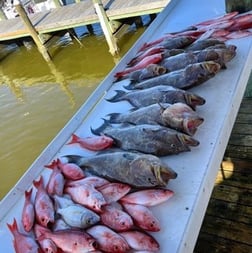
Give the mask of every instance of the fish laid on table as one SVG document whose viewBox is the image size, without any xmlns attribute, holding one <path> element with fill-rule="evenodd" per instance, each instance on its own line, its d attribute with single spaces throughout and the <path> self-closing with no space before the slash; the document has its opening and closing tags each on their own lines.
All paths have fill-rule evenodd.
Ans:
<svg viewBox="0 0 252 253">
<path fill-rule="evenodd" d="M 130 125 L 118 127 L 114 127 L 105 121 L 103 125 L 96 129 L 91 129 L 94 134 L 103 134 L 110 137 L 114 139 L 115 145 L 116 146 L 126 151 L 136 151 L 141 152 L 146 154 L 150 154 L 160 156 L 164 156 L 173 154 L 177 154 L 181 152 L 190 151 L 190 146 L 198 146 L 199 142 L 190 136 L 169 128 L 163 126 L 157 125 L 141 124 L 143 125 Z"/>
<path fill-rule="evenodd" d="M 98 245 L 98 249 L 99 249 L 105 252 L 114 253 L 124 253 L 129 252 L 130 248 L 128 244 L 124 238 L 117 233 L 115 232 L 111 229 L 103 225 L 96 225 L 92 227 L 88 229 L 87 228 L 87 233 L 97 240 Z"/>
<path fill-rule="evenodd" d="M 161 75 L 166 73 L 166 68 L 160 65 L 156 64 L 149 64 L 149 65 L 142 69 L 131 72 L 123 76 L 123 78 L 127 78 L 134 82 L 139 82 L 146 79 Z"/>
<path fill-rule="evenodd" d="M 39 246 L 33 237 L 30 235 L 25 234 L 21 233 L 18 227 L 16 219 L 14 217 L 14 220 L 12 224 L 8 224 L 7 222 L 7 226 L 12 234 L 14 238 L 13 243 L 15 250 L 16 253 L 22 253 L 26 252 L 33 253 L 43 253 Z"/>
<path fill-rule="evenodd" d="M 41 226 L 40 225 L 37 229 L 40 235 L 38 239 L 39 240 L 47 239 L 51 239 L 56 245 L 59 248 L 65 252 L 77 253 L 81 252 L 82 253 L 91 252 L 95 250 L 97 246 L 97 243 L 95 239 L 87 233 L 83 231 L 70 229 L 62 230 L 57 231 L 53 232 L 48 229 Z"/>
<path fill-rule="evenodd" d="M 196 131 L 198 126 L 199 126 L 204 122 L 203 118 L 198 115 L 192 108 L 187 105 L 183 103 L 178 103 L 170 104 L 164 103 L 166 104 L 154 104 L 144 107 L 138 109 L 134 109 L 129 112 L 125 113 L 112 113 L 108 115 L 109 117 L 108 121 L 111 123 L 128 123 L 137 125 L 144 124 L 151 124 L 155 125 L 157 124 L 175 129 L 190 135 L 194 135 Z"/>
<path fill-rule="evenodd" d="M 76 135 L 77 134 L 72 134 L 72 138 L 70 142 L 66 144 L 68 145 L 77 143 L 78 144 L 83 148 L 86 149 L 93 151 L 98 151 L 111 147 L 113 144 L 113 140 L 107 137 L 103 136 L 98 137 L 96 136 L 81 137 Z"/>
<path fill-rule="evenodd" d="M 175 56 L 164 59 L 160 64 L 161 65 L 166 68 L 167 72 L 169 72 L 185 68 L 187 65 L 206 61 L 213 61 L 218 63 L 222 66 L 223 66 L 234 57 L 236 53 L 235 51 L 236 47 L 231 45 L 227 47 L 222 49 L 208 49 L 197 51 L 193 51 L 185 52 Z"/>
<path fill-rule="evenodd" d="M 32 229 L 35 219 L 35 214 L 34 205 L 32 201 L 31 200 L 32 193 L 33 189 L 32 188 L 28 191 L 29 190 L 25 191 L 25 202 L 22 211 L 22 215 L 21 219 L 23 227 L 26 232 L 30 232 Z"/>
<path fill-rule="evenodd" d="M 55 220 L 54 213 L 54 206 L 52 201 L 45 188 L 43 184 L 44 180 L 42 176 L 39 177 L 41 178 L 37 181 L 34 180 L 33 183 L 37 190 L 34 203 L 35 213 L 36 221 L 41 225 L 45 227 L 47 227 L 49 225 L 54 223 L 54 218 Z"/>
<path fill-rule="evenodd" d="M 153 87 L 161 85 L 167 85 L 182 89 L 187 89 L 199 85 L 213 77 L 218 73 L 221 68 L 220 64 L 213 61 L 203 61 L 205 62 L 196 63 L 187 65 L 185 68 L 167 73 L 166 74 L 151 78 L 136 84 L 130 84 L 124 88 L 131 90 L 134 89 L 144 89 Z"/>
<path fill-rule="evenodd" d="M 127 92 L 120 90 L 116 90 L 116 94 L 111 98 L 106 100 L 110 102 L 117 102 L 126 100 L 134 107 L 138 108 L 158 103 L 168 103 L 173 104 L 179 102 L 185 103 L 194 109 L 198 106 L 205 104 L 205 99 L 197 94 L 170 86 L 163 85 L 159 85 L 152 88 L 142 90 L 138 90 Z"/>
<path fill-rule="evenodd" d="M 209 38 L 210 39 L 197 40 L 193 43 L 184 49 L 187 51 L 194 51 L 206 49 L 206 48 L 218 45 L 225 45 L 225 42 L 222 41 L 217 39 Z"/>
<path fill-rule="evenodd" d="M 70 162 L 73 162 L 77 164 L 84 170 L 92 174 L 106 178 L 113 181 L 117 181 L 125 183 L 137 188 L 141 188 L 162 187 L 166 186 L 169 180 L 177 178 L 177 173 L 172 170 L 169 166 L 165 164 L 157 157 L 152 155 L 148 155 L 136 153 L 126 152 L 111 152 L 109 153 L 101 154 L 91 157 L 86 157 L 76 156 L 72 155 L 63 157 Z"/>
</svg>

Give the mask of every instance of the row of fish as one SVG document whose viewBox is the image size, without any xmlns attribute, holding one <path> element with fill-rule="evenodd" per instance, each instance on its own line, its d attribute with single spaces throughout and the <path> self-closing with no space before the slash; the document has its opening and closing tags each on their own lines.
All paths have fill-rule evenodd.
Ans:
<svg viewBox="0 0 252 253">
<path fill-rule="evenodd" d="M 34 187 L 25 192 L 25 200 L 22 211 L 21 221 L 19 225 L 15 217 L 13 223 L 7 225 L 14 238 L 13 243 L 16 253 L 28 252 L 33 253 L 61 253 L 109 252 L 113 253 L 136 252 L 158 252 L 160 245 L 148 232 L 156 232 L 161 230 L 161 224 L 151 211 L 150 207 L 158 205 L 170 199 L 173 195 L 173 191 L 166 189 L 160 189 L 134 190 L 130 185 L 111 182 L 103 178 L 95 176 L 86 176 L 80 168 L 74 167 L 70 164 L 63 163 L 58 160 L 45 166 L 53 170 L 45 187 L 42 175 L 38 181 L 32 181 L 37 190 L 34 197 L 32 195 Z M 71 174 L 65 167 L 70 166 Z"/>
<path fill-rule="evenodd" d="M 116 82 L 127 78 L 130 83 L 122 90 L 116 90 L 116 95 L 105 100 L 112 103 L 128 101 L 133 108 L 125 113 L 112 112 L 104 117 L 104 122 L 101 127 L 91 129 L 94 136 L 82 137 L 73 134 L 68 145 L 78 144 L 82 148 L 94 151 L 94 155 L 86 157 L 70 154 L 53 161 L 44 167 L 52 170 L 46 186 L 43 177 L 33 182 L 36 192 L 31 189 L 25 192 L 25 200 L 19 225 L 15 217 L 12 224 L 6 224 L 14 237 L 13 244 L 16 252 L 46 253 L 123 252 L 158 252 L 160 248 L 159 242 L 147 232 L 159 232 L 162 227 L 150 208 L 166 201 L 175 193 L 166 188 L 169 180 L 177 178 L 177 173 L 161 160 L 161 156 L 190 151 L 190 147 L 198 146 L 200 142 L 193 137 L 204 120 L 197 112 L 197 107 L 205 104 L 205 98 L 187 90 L 194 86 L 199 85 L 213 77 L 224 68 L 236 54 L 236 46 L 224 43 L 228 38 L 248 36 L 251 23 L 251 14 L 241 15 L 235 12 L 212 20 L 201 22 L 179 32 L 167 34 L 157 40 L 144 44 L 135 57 L 130 60 L 126 69 L 115 74 Z M 236 31 L 244 29 L 242 34 Z"/>
</svg>

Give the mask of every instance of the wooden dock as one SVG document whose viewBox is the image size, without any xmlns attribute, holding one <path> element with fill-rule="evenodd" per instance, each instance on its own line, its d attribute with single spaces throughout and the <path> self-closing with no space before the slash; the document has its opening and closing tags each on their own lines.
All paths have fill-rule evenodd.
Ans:
<svg viewBox="0 0 252 253">
<path fill-rule="evenodd" d="M 132 0 L 128 1 L 118 0 L 111 1 L 111 0 L 94 1 L 90 0 L 85 0 L 80 2 L 37 13 L 29 14 L 28 16 L 35 30 L 37 31 L 38 35 L 42 35 L 56 32 L 87 25 L 91 25 L 95 23 L 100 23 L 101 21 L 97 12 L 98 11 L 95 7 L 96 3 L 100 8 L 102 2 L 102 9 L 104 10 L 108 20 L 108 25 L 110 26 L 112 34 L 118 30 L 118 22 L 123 23 L 125 19 L 150 14 L 155 14 L 160 12 L 169 2 L 169 0 L 147 0 L 136 1 Z M 20 16 L 13 19 L 5 20 L 0 21 L 0 42 L 10 40 L 27 37 L 30 33 Z"/>
<path fill-rule="evenodd" d="M 245 96 L 242 101 L 236 121 L 233 128 L 221 167 L 219 171 L 207 210 L 194 251 L 194 253 L 251 253 L 252 251 L 252 189 L 252 116 L 251 112 L 252 102 L 252 97 Z M 252 86 L 252 82 L 248 85 Z"/>
</svg>

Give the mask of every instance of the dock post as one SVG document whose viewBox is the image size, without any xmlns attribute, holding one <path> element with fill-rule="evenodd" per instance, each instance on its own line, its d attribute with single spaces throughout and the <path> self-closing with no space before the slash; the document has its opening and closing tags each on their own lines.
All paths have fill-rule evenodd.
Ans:
<svg viewBox="0 0 252 253">
<path fill-rule="evenodd" d="M 52 60 L 47 49 L 43 44 L 39 36 L 39 35 L 31 22 L 25 11 L 23 7 L 19 2 L 20 1 L 14 1 L 14 3 L 16 10 L 20 16 L 23 22 L 28 30 L 30 35 L 33 39 L 38 48 L 38 49 L 46 61 Z"/>
<path fill-rule="evenodd" d="M 112 33 L 108 18 L 105 11 L 101 0 L 92 0 L 97 14 L 100 21 L 101 26 L 108 44 L 109 46 L 109 51 L 114 57 L 114 55 L 118 55 L 119 51 L 118 44 L 117 46 L 116 40 Z"/>
</svg>

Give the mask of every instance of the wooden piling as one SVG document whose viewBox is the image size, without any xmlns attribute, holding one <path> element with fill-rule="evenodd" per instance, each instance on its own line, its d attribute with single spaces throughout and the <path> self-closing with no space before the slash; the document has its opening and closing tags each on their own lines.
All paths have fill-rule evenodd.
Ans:
<svg viewBox="0 0 252 253">
<path fill-rule="evenodd" d="M 103 31 L 106 39 L 109 46 L 109 52 L 113 55 L 118 55 L 119 51 L 119 50 L 116 39 L 113 35 L 111 29 L 108 17 L 107 16 L 105 11 L 101 0 L 92 0 L 97 14 Z"/>
<path fill-rule="evenodd" d="M 51 59 L 51 57 L 47 49 L 44 45 L 39 36 L 39 35 L 33 25 L 26 13 L 22 5 L 18 2 L 16 3 L 15 4 L 15 8 L 18 13 L 20 16 L 30 35 L 34 41 L 38 48 L 38 49 L 46 61 L 52 60 Z"/>
</svg>

